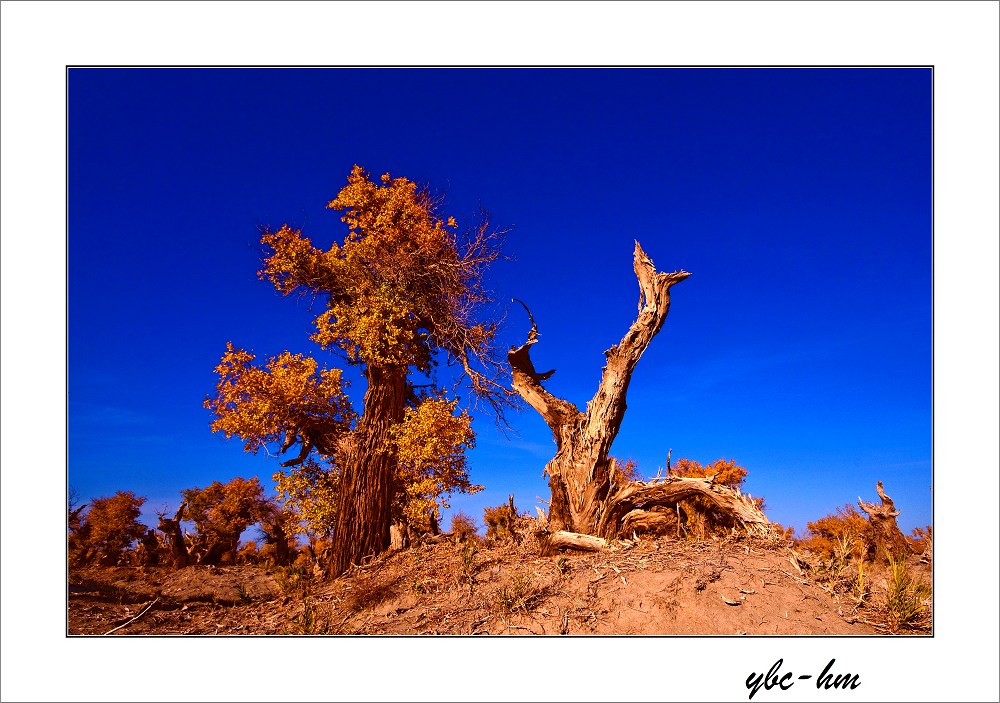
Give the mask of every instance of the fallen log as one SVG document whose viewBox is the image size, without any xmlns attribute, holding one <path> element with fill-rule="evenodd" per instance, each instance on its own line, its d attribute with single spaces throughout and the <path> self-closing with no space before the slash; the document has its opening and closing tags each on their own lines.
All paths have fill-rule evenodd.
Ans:
<svg viewBox="0 0 1000 703">
<path fill-rule="evenodd" d="M 539 537 L 542 544 L 542 554 L 550 554 L 558 549 L 567 548 L 585 551 L 600 551 L 607 547 L 608 541 L 602 538 L 563 530 L 550 533 L 542 533 Z"/>
<path fill-rule="evenodd" d="M 628 483 L 609 497 L 596 531 L 600 535 L 609 538 L 628 536 L 642 528 L 668 524 L 668 518 L 662 511 L 663 507 L 674 506 L 684 499 L 699 496 L 721 512 L 729 516 L 749 532 L 763 535 L 770 532 L 772 525 L 754 502 L 739 491 L 714 481 L 715 476 L 700 478 L 689 478 L 669 476 L 654 481 Z"/>
</svg>

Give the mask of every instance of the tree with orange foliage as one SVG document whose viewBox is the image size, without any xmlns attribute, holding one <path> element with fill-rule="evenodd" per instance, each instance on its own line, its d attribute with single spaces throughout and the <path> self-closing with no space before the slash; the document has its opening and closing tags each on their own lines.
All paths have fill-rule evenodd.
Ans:
<svg viewBox="0 0 1000 703">
<path fill-rule="evenodd" d="M 216 481 L 205 488 L 193 488 L 182 491 L 184 502 L 184 519 L 194 522 L 201 548 L 206 551 L 200 563 L 213 565 L 221 563 L 225 558 L 234 563 L 240 536 L 252 524 L 260 519 L 265 501 L 262 488 L 257 478 L 245 479 L 237 477 L 225 484 Z"/>
<path fill-rule="evenodd" d="M 117 491 L 114 496 L 97 498 L 90 501 L 90 508 L 75 531 L 76 540 L 71 540 L 71 548 L 75 548 L 77 563 L 97 559 L 104 565 L 117 565 L 127 551 L 146 534 L 147 528 L 137 521 L 146 498 L 129 491 Z"/>
<path fill-rule="evenodd" d="M 216 415 L 213 430 L 242 437 L 249 451 L 280 441 L 280 454 L 298 444 L 298 455 L 282 464 L 286 468 L 301 466 L 315 453 L 328 472 L 335 473 L 339 493 L 335 510 L 330 574 L 337 575 L 365 557 L 387 549 L 394 508 L 424 496 L 436 501 L 443 491 L 471 489 L 463 468 L 451 460 L 469 446 L 461 415 L 450 422 L 451 448 L 438 447 L 443 464 L 432 466 L 406 443 L 427 434 L 416 425 L 443 421 L 439 405 L 433 413 L 419 410 L 429 396 L 419 397 L 408 379 L 413 372 L 433 378 L 440 360 L 460 366 L 474 396 L 501 414 L 511 397 L 500 381 L 504 372 L 493 344 L 499 323 L 479 320 L 481 307 L 492 300 L 482 284 L 485 268 L 498 258 L 502 233 L 490 228 L 486 214 L 469 230 L 460 231 L 454 218 L 441 214 L 441 202 L 409 179 L 386 174 L 374 182 L 360 166 L 354 166 L 347 184 L 327 206 L 342 213 L 348 232 L 342 243 L 323 250 L 290 226 L 263 232 L 262 241 L 269 251 L 259 276 L 285 295 L 299 293 L 324 302 L 311 339 L 325 349 L 339 353 L 347 364 L 359 367 L 367 383 L 361 416 L 352 415 L 338 372 L 317 369 L 313 360 L 287 354 L 251 372 L 252 355 L 230 345 L 220 367 L 216 397 L 205 402 Z"/>
</svg>

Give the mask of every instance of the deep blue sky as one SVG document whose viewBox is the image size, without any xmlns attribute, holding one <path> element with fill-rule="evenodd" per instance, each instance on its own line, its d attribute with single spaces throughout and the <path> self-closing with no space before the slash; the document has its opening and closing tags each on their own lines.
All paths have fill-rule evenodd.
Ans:
<svg viewBox="0 0 1000 703">
<path fill-rule="evenodd" d="M 686 269 L 694 275 L 673 289 L 671 315 L 637 366 L 615 455 L 635 458 L 645 476 L 655 475 L 668 453 L 704 462 L 730 457 L 750 470 L 745 490 L 766 497 L 770 519 L 798 528 L 859 496 L 874 501 L 877 479 L 897 502 L 904 531 L 931 522 L 932 367 L 931 76 L 930 69 L 489 69 L 69 70 L 68 482 L 85 500 L 123 488 L 149 497 L 145 521 L 163 504 L 175 509 L 182 488 L 257 474 L 267 485 L 277 462 L 210 433 L 202 401 L 214 386 L 214 368 L 229 339 L 264 358 L 286 349 L 337 362 L 308 341 L 313 312 L 255 277 L 261 261 L 258 227 L 290 223 L 324 246 L 345 232 L 337 214 L 323 208 L 341 188 L 352 165 L 408 177 L 447 194 L 447 211 L 463 222 L 482 203 L 509 233 L 506 260 L 490 273 L 498 304 L 520 297 L 530 306 L 543 336 L 532 352 L 538 368 L 558 368 L 548 389 L 583 406 L 597 387 L 605 349 L 619 340 L 635 316 L 638 291 L 631 265 L 632 241 L 639 240 L 660 270 Z M 507 440 L 486 417 L 477 418 L 478 446 L 470 456 L 471 476 L 487 490 L 452 502 L 481 522 L 483 506 L 499 504 L 512 491 L 521 510 L 549 496 L 541 472 L 555 447 L 541 417 L 529 409 L 511 418 L 521 437 Z M 519 307 L 511 307 L 501 347 L 523 341 L 529 323 Z"/>
</svg>

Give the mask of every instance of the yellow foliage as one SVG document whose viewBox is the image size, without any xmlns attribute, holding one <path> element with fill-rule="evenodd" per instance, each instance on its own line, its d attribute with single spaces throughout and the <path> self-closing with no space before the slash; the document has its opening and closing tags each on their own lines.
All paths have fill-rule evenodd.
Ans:
<svg viewBox="0 0 1000 703">
<path fill-rule="evenodd" d="M 397 451 L 398 463 L 397 484 L 403 486 L 404 495 L 400 497 L 398 506 L 409 523 L 418 529 L 428 529 L 430 513 L 439 521 L 441 508 L 450 507 L 443 497 L 452 491 L 470 494 L 483 490 L 482 486 L 471 484 L 468 477 L 465 450 L 474 447 L 474 434 L 471 427 L 471 418 L 466 410 L 456 416 L 457 400 L 448 401 L 442 398 L 425 398 L 416 408 L 407 408 L 403 421 L 391 430 Z"/>
<path fill-rule="evenodd" d="M 507 503 L 494 507 L 488 507 L 484 509 L 484 521 L 487 527 L 486 539 L 504 540 L 510 538 L 516 538 L 516 534 L 514 529 L 516 520 L 518 516 L 516 507 L 514 506 L 513 495 L 510 495 Z"/>
<path fill-rule="evenodd" d="M 264 502 L 263 490 L 256 477 L 248 479 L 237 477 L 225 484 L 216 481 L 203 489 L 196 487 L 182 491 L 185 507 L 183 518 L 194 522 L 198 534 L 205 540 L 206 546 L 213 548 L 220 554 L 235 551 L 239 538 L 244 530 L 259 519 Z"/>
<path fill-rule="evenodd" d="M 314 247 L 309 239 L 286 225 L 275 232 L 264 232 L 262 242 L 272 250 L 258 276 L 273 283 L 285 295 L 301 289 L 327 295 L 327 309 L 316 318 L 312 339 L 325 348 L 339 347 L 352 363 L 393 366 L 411 366 L 426 372 L 430 367 L 433 350 L 440 347 L 459 360 L 468 351 L 480 352 L 494 337 L 497 325 L 475 323 L 472 314 L 474 305 L 490 300 L 480 286 L 481 270 L 498 255 L 484 229 L 463 251 L 460 245 L 455 218 L 439 215 L 439 202 L 409 179 L 384 175 L 376 183 L 358 165 L 353 168 L 347 184 L 327 206 L 344 213 L 341 219 L 350 229 L 342 244 L 333 243 L 327 252 Z"/>
<path fill-rule="evenodd" d="M 230 342 L 220 364 L 214 369 L 219 376 L 215 397 L 204 400 L 204 406 L 215 414 L 211 429 L 228 437 L 240 436 L 247 451 L 255 452 L 268 443 L 280 441 L 290 432 L 308 437 L 308 441 L 319 447 L 334 443 L 336 437 L 348 430 L 354 415 L 343 389 L 346 384 L 339 369 L 319 368 L 315 359 L 286 351 L 267 361 L 263 368 L 252 365 L 255 357 L 252 353 L 236 348 Z"/>
<path fill-rule="evenodd" d="M 643 480 L 638 468 L 638 464 L 634 459 L 630 458 L 624 461 L 615 457 L 609 457 L 609 461 L 611 465 L 611 476 L 612 482 L 615 486 L 620 487 L 628 483 L 634 482 Z"/>
<path fill-rule="evenodd" d="M 94 499 L 90 502 L 90 508 L 78 533 L 81 537 L 82 547 L 100 555 L 104 562 L 113 565 L 136 541 L 145 535 L 147 528 L 138 522 L 142 506 L 145 502 L 145 497 L 135 495 L 130 491 L 117 491 L 114 496 Z"/>
<path fill-rule="evenodd" d="M 339 474 L 334 464 L 325 465 L 309 457 L 300 465 L 276 472 L 273 477 L 279 497 L 283 501 L 285 508 L 297 514 L 301 521 L 291 523 L 290 527 L 294 532 L 307 534 L 313 537 L 328 537 L 332 534 L 335 523 L 339 493 Z"/>
<path fill-rule="evenodd" d="M 866 556 L 869 550 L 869 524 L 867 519 L 860 514 L 853 504 L 845 504 L 834 513 L 807 524 L 808 536 L 799 543 L 827 560 L 836 557 L 844 561 L 852 555 L 860 557 Z"/>
<path fill-rule="evenodd" d="M 716 473 L 715 482 L 735 489 L 741 488 L 748 472 L 745 468 L 737 465 L 734 460 L 719 459 L 708 465 L 702 466 L 697 461 L 681 458 L 671 468 L 669 475 L 686 478 L 707 477 Z"/>
<path fill-rule="evenodd" d="M 311 339 L 326 349 L 340 350 L 348 362 L 371 371 L 376 368 L 432 373 L 440 353 L 462 368 L 476 399 L 488 401 L 499 414 L 511 398 L 502 380 L 506 367 L 492 345 L 499 324 L 476 320 L 480 306 L 492 300 L 482 284 L 485 268 L 499 257 L 503 233 L 490 229 L 485 212 L 477 224 L 460 233 L 456 219 L 441 213 L 441 202 L 410 180 L 385 174 L 374 180 L 358 165 L 328 207 L 341 212 L 348 231 L 342 242 L 320 249 L 299 230 L 287 226 L 262 232 L 261 241 L 268 250 L 258 277 L 271 283 L 284 295 L 299 293 L 323 301 Z M 356 430 L 356 417 L 345 394 L 340 370 L 320 368 L 314 359 L 286 352 L 258 366 L 252 353 L 229 345 L 216 371 L 219 377 L 215 395 L 204 402 L 213 413 L 212 431 L 242 438 L 247 452 L 277 444 L 282 454 L 298 442 L 302 451 L 273 476 L 285 506 L 302 520 L 295 528 L 317 536 L 329 535 L 335 523 L 340 495 L 340 464 L 349 458 L 362 464 L 369 458 L 346 452 Z M 428 527 L 431 515 L 438 518 L 448 492 L 474 493 L 482 488 L 469 483 L 464 452 L 474 444 L 470 417 L 442 398 L 424 398 L 391 429 L 392 451 L 398 459 L 391 482 L 380 474 L 377 481 L 392 484 L 394 517 L 404 517 L 417 529 Z M 365 452 L 385 453 L 385 445 L 362 444 Z"/>
</svg>

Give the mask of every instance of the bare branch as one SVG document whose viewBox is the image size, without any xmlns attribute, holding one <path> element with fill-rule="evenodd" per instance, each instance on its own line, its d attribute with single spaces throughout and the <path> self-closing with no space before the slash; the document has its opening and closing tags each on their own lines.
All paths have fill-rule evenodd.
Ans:
<svg viewBox="0 0 1000 703">
<path fill-rule="evenodd" d="M 138 614 L 126 622 L 104 633 L 105 637 L 132 624 L 152 610 L 153 605 L 160 599 L 157 597 L 138 612 Z"/>
</svg>

